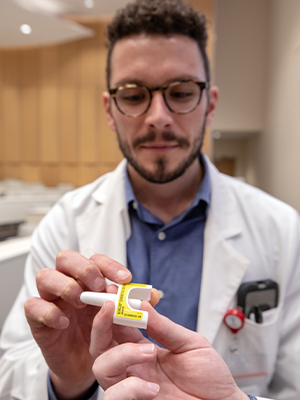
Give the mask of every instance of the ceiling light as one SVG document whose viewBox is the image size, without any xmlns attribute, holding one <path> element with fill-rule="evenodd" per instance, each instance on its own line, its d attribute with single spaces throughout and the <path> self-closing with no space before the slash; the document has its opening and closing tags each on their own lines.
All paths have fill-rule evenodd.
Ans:
<svg viewBox="0 0 300 400">
<path fill-rule="evenodd" d="M 216 139 L 220 139 L 222 136 L 221 132 L 217 131 L 213 132 L 213 138 Z"/>
<path fill-rule="evenodd" d="M 21 32 L 26 35 L 28 35 L 32 33 L 32 29 L 30 25 L 26 24 L 22 24 L 20 27 Z"/>
<path fill-rule="evenodd" d="M 26 10 L 32 12 L 41 12 L 54 15 L 58 15 L 65 12 L 67 8 L 67 6 L 63 4 L 64 3 L 59 0 L 12 0 L 16 3 L 21 7 Z"/>
<path fill-rule="evenodd" d="M 95 4 L 94 5 L 94 0 L 84 0 L 84 4 L 86 8 L 93 8 Z"/>
</svg>

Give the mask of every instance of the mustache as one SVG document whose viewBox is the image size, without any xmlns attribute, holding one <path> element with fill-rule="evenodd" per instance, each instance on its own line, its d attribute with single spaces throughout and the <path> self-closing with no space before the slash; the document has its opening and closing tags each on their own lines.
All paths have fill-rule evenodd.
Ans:
<svg viewBox="0 0 300 400">
<path fill-rule="evenodd" d="M 175 141 L 182 147 L 189 147 L 190 143 L 188 139 L 184 137 L 177 136 L 173 131 L 163 131 L 161 137 L 162 135 L 162 139 L 166 142 L 170 142 Z M 142 144 L 154 142 L 156 139 L 157 135 L 154 131 L 150 131 L 145 134 L 145 135 L 138 137 L 136 137 L 133 141 L 132 146 L 133 144 L 133 148 L 140 146 Z"/>
</svg>

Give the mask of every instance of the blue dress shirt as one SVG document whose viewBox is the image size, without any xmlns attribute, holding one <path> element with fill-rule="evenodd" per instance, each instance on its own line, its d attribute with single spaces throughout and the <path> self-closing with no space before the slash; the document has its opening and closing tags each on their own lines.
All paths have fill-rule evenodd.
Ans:
<svg viewBox="0 0 300 400">
<path fill-rule="evenodd" d="M 126 190 L 126 197 L 128 205 L 132 232 L 127 244 L 127 259 L 128 267 L 133 275 L 132 282 L 150 284 L 161 292 L 163 296 L 156 307 L 157 311 L 179 324 L 191 330 L 196 330 L 202 270 L 203 252 L 203 240 L 205 223 L 209 205 L 211 192 L 209 174 L 204 157 L 201 156 L 200 161 L 204 168 L 204 177 L 193 202 L 189 208 L 169 222 L 165 224 L 142 205 L 137 202 L 128 175 L 125 180 Z"/>
</svg>

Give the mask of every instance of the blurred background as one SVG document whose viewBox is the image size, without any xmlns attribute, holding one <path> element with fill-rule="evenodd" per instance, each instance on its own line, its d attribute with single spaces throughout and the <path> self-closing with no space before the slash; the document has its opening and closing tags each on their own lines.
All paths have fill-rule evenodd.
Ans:
<svg viewBox="0 0 300 400">
<path fill-rule="evenodd" d="M 92 181 L 102 174 L 113 169 L 122 158 L 114 133 L 109 130 L 102 105 L 102 92 L 106 89 L 105 80 L 105 28 L 117 8 L 123 6 L 127 0 L 0 0 L 0 242 L 0 295 L 15 297 L 13 285 L 18 287 L 22 279 L 23 264 L 30 245 L 30 235 L 38 222 L 60 196 L 67 191 Z M 206 133 L 204 150 L 220 170 L 260 188 L 300 210 L 300 189 L 299 185 L 300 161 L 299 153 L 300 135 L 300 0 L 189 0 L 195 8 L 205 13 L 209 22 L 209 36 L 208 51 L 211 62 L 213 81 L 220 89 L 220 99 L 213 126 Z M 10 276 L 6 271 L 14 271 Z"/>
</svg>

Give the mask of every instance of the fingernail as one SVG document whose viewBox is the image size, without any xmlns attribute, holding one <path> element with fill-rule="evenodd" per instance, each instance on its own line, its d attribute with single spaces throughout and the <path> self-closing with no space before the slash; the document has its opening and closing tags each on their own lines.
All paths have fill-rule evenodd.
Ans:
<svg viewBox="0 0 300 400">
<path fill-rule="evenodd" d="M 130 272 L 129 270 L 121 269 L 119 270 L 118 271 L 116 275 L 117 280 L 120 281 L 124 281 L 130 276 Z"/>
<path fill-rule="evenodd" d="M 158 384 L 151 382 L 147 382 L 148 386 L 152 392 L 157 393 L 159 391 L 160 387 Z"/>
<path fill-rule="evenodd" d="M 60 329 L 64 329 L 68 327 L 69 323 L 69 321 L 67 317 L 63 316 L 61 316 L 59 321 L 59 325 Z"/>
<path fill-rule="evenodd" d="M 143 344 L 139 346 L 140 352 L 145 354 L 149 354 L 153 353 L 154 349 L 154 344 Z"/>
</svg>

